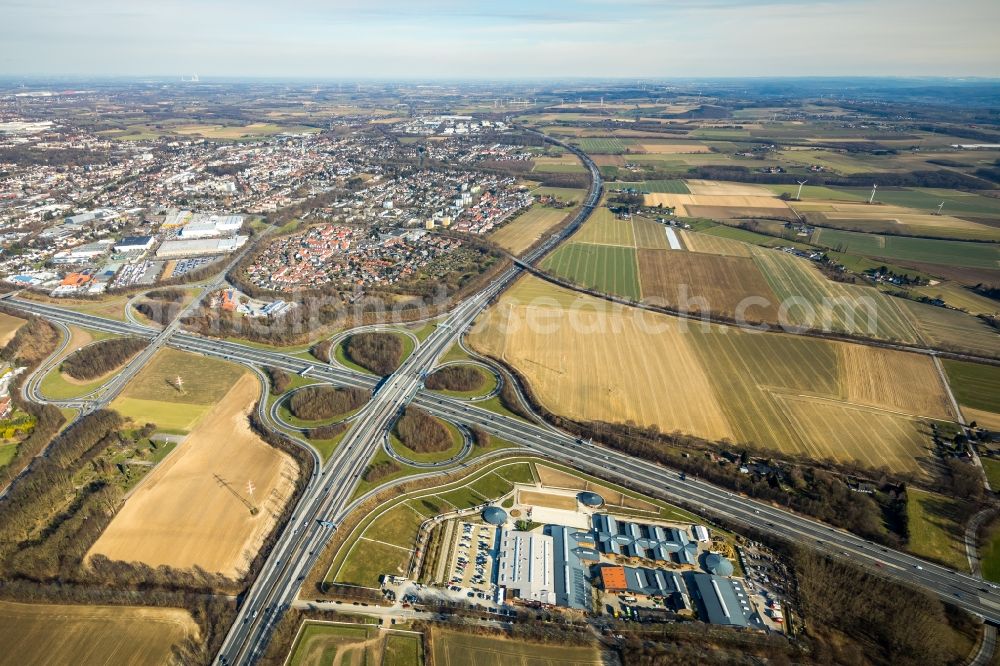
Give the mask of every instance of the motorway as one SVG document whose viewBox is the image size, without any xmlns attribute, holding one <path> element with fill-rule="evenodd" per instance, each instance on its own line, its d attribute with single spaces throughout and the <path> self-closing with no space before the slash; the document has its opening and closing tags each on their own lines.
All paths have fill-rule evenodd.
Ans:
<svg viewBox="0 0 1000 666">
<path fill-rule="evenodd" d="M 460 425 L 481 427 L 488 432 L 553 460 L 692 508 L 697 511 L 806 545 L 840 558 L 846 558 L 875 572 L 922 587 L 994 624 L 1000 624 L 1000 590 L 994 590 L 977 578 L 921 559 L 909 554 L 879 546 L 847 532 L 777 507 L 741 496 L 688 475 L 683 480 L 678 472 L 592 443 L 582 443 L 551 428 L 496 414 L 471 403 L 420 390 L 411 400 L 414 404 L 440 417 Z M 171 346 L 257 366 L 274 365 L 296 373 L 310 367 L 309 375 L 319 381 L 371 389 L 377 381 L 374 377 L 305 361 L 282 353 L 178 333 L 171 341 Z M 327 466 L 327 471 L 345 465 L 344 455 L 352 445 L 344 442 Z M 371 451 L 380 444 L 380 438 L 372 437 L 367 443 Z M 364 463 L 351 468 L 348 478 L 364 469 Z M 338 519 L 343 516 L 330 512 L 327 517 Z M 432 338 L 421 345 L 426 355 L 430 348 L 425 346 Z M 123 324 L 103 319 L 112 326 Z"/>
<path fill-rule="evenodd" d="M 354 420 L 353 425 L 322 472 L 311 480 L 290 522 L 279 538 L 260 573 L 248 591 L 236 619 L 219 652 L 219 662 L 229 664 L 250 664 L 260 657 L 276 622 L 295 599 L 301 582 L 314 565 L 330 533 L 328 525 L 342 521 L 358 480 L 395 420 L 421 389 L 424 376 L 462 334 L 480 312 L 524 270 L 514 265 L 506 269 L 481 291 L 457 305 L 442 323 L 407 357 L 396 371 L 379 385 L 373 397 Z M 597 166 L 586 158 L 592 177 L 591 189 L 580 211 L 571 223 L 529 253 L 528 261 L 537 260 L 575 230 L 588 218 L 600 199 L 602 183 Z M 308 370 L 310 376 L 320 378 L 328 368 Z"/>
<path fill-rule="evenodd" d="M 550 459 L 740 525 L 766 532 L 856 563 L 878 573 L 924 588 L 994 624 L 1000 624 L 1000 590 L 994 590 L 976 578 L 873 543 L 811 519 L 731 492 L 688 475 L 587 442 L 581 442 L 549 426 L 536 425 L 490 412 L 468 402 L 422 391 L 422 377 L 458 338 L 475 317 L 524 270 L 518 264 L 506 270 L 477 295 L 457 305 L 452 312 L 379 388 L 371 400 L 353 420 L 355 424 L 323 468 L 316 466 L 307 488 L 240 607 L 235 622 L 218 655 L 221 663 L 250 664 L 260 657 L 275 624 L 294 600 L 303 579 L 315 564 L 332 530 L 320 522 L 338 524 L 354 504 L 350 500 L 358 479 L 402 408 L 411 402 L 436 415 L 463 426 L 476 426 Z M 378 379 L 340 367 L 312 362 L 280 352 L 175 331 L 161 338 L 164 345 L 259 367 L 270 365 L 337 385 L 373 389 Z M 160 339 L 163 332 L 12 297 L 3 300 L 9 305 L 64 324 L 75 324 L 114 333 Z M 592 170 L 594 184 L 578 219 L 523 258 L 528 264 L 536 260 L 584 222 L 599 198 L 602 184 L 593 164 L 583 157 Z"/>
</svg>

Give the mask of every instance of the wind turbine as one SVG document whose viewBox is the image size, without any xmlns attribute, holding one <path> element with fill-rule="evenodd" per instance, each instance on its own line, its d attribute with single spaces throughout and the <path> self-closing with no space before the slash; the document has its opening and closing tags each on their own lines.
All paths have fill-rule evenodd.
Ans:
<svg viewBox="0 0 1000 666">
<path fill-rule="evenodd" d="M 945 201 L 942 201 L 938 206 L 935 215 L 941 215 L 942 213 L 942 209 L 945 204 Z"/>
<path fill-rule="evenodd" d="M 877 184 L 873 184 L 873 189 L 868 203 L 872 205 L 876 192 L 877 188 Z"/>
<path fill-rule="evenodd" d="M 808 181 L 809 180 L 804 180 L 802 181 L 796 181 L 798 184 L 798 190 L 796 196 L 796 200 L 800 200 L 801 198 L 801 193 L 803 185 L 807 183 Z"/>
</svg>

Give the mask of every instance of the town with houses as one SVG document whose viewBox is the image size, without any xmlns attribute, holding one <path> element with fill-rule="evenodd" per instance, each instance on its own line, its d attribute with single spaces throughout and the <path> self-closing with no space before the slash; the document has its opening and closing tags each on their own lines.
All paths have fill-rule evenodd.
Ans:
<svg viewBox="0 0 1000 666">
<path fill-rule="evenodd" d="M 76 296 L 152 286 L 233 254 L 265 227 L 260 220 L 274 211 L 305 204 L 302 227 L 262 243 L 247 276 L 261 288 L 280 292 L 329 284 L 349 289 L 393 285 L 464 245 L 456 232 L 479 235 L 492 231 L 533 202 L 532 196 L 512 177 L 474 168 L 477 162 L 529 159 L 523 147 L 487 140 L 509 126 L 460 116 L 415 117 L 389 127 L 394 133 L 434 138 L 419 148 L 380 132 L 367 132 L 350 117 L 336 122 L 335 131 L 318 134 L 311 128 L 243 141 L 212 142 L 196 137 L 163 137 L 127 141 L 68 125 L 33 121 L 16 113 L 24 99 L 0 101 L 0 279 L 17 288 L 31 288 L 56 296 Z"/>
</svg>

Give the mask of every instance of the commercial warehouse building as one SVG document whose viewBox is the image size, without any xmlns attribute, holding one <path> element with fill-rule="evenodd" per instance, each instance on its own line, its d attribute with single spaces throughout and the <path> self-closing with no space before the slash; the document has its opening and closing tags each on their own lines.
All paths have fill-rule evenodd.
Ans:
<svg viewBox="0 0 1000 666">
<path fill-rule="evenodd" d="M 186 239 L 218 237 L 239 230 L 243 225 L 244 217 L 237 215 L 228 215 L 224 216 L 214 215 L 196 214 L 180 229 L 179 236 Z"/>
<path fill-rule="evenodd" d="M 601 587 L 607 592 L 616 593 L 620 592 L 653 597 L 662 597 L 669 602 L 671 610 L 677 611 L 692 610 L 687 588 L 680 574 L 676 572 L 656 569 L 618 566 L 601 566 L 598 570 Z"/>
<path fill-rule="evenodd" d="M 546 525 L 544 531 L 553 538 L 553 575 L 556 605 L 583 610 L 589 610 L 591 606 L 591 586 L 587 578 L 587 568 L 600 560 L 600 555 L 594 546 L 592 533 L 574 528 L 558 525 Z"/>
<path fill-rule="evenodd" d="M 172 240 L 163 242 L 155 254 L 159 258 L 168 258 L 229 253 L 239 248 L 247 242 L 248 236 L 235 236 L 231 238 L 215 239 L 204 239 Z"/>
<path fill-rule="evenodd" d="M 597 545 L 602 553 L 630 557 L 637 557 L 659 562 L 672 561 L 680 564 L 695 565 L 697 558 L 698 545 L 690 540 L 684 530 L 677 528 L 621 521 L 608 514 L 595 514 L 591 517 Z"/>
<path fill-rule="evenodd" d="M 697 604 L 700 618 L 713 624 L 743 627 L 751 626 L 760 627 L 760 620 L 754 617 L 755 613 L 751 606 L 748 594 L 739 581 L 704 573 L 686 573 L 684 577 L 691 595 Z"/>
<path fill-rule="evenodd" d="M 153 245 L 155 241 L 154 236 L 127 236 L 118 241 L 114 246 L 114 251 L 118 253 L 123 253 L 149 250 Z"/>
<path fill-rule="evenodd" d="M 499 550 L 499 558 L 497 570 L 497 585 L 507 588 L 514 597 L 546 604 L 556 604 L 556 596 L 553 577 L 553 537 L 549 535 L 502 529 Z"/>
</svg>

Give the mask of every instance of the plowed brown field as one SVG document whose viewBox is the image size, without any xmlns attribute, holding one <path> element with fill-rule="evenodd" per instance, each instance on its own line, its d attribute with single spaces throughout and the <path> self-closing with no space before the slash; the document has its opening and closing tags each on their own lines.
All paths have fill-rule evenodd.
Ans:
<svg viewBox="0 0 1000 666">
<path fill-rule="evenodd" d="M 140 561 L 154 567 L 164 565 L 184 569 L 196 566 L 234 578 L 243 575 L 291 494 L 298 471 L 291 458 L 266 444 L 248 426 L 247 415 L 261 392 L 256 378 L 246 373 L 233 387 L 200 421 L 185 441 L 141 482 L 87 555 L 102 554 L 113 560 Z M 252 498 L 248 491 L 248 482 L 254 485 Z"/>
</svg>

